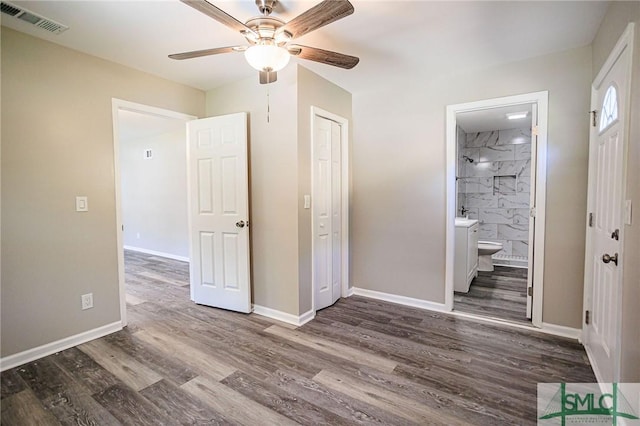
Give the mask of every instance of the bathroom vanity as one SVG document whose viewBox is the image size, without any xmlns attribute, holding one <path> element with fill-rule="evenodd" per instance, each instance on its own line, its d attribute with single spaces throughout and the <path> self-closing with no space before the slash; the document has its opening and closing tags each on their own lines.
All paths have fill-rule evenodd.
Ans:
<svg viewBox="0 0 640 426">
<path fill-rule="evenodd" d="M 478 274 L 478 230 L 479 226 L 477 220 L 461 218 L 455 218 L 455 237 L 454 276 L 454 291 L 468 293 L 471 282 Z"/>
</svg>

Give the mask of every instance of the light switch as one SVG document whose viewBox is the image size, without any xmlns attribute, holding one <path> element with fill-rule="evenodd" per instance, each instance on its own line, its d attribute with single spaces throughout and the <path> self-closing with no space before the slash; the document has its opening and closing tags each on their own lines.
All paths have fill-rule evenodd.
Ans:
<svg viewBox="0 0 640 426">
<path fill-rule="evenodd" d="M 79 212 L 87 212 L 88 210 L 88 197 L 86 196 L 76 196 L 76 211 Z"/>
<path fill-rule="evenodd" d="M 304 209 L 309 209 L 311 206 L 311 200 L 310 195 L 304 195 Z"/>
</svg>

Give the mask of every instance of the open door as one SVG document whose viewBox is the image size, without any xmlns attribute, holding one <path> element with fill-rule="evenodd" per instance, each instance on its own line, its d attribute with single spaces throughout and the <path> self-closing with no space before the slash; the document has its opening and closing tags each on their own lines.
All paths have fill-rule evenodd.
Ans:
<svg viewBox="0 0 640 426">
<path fill-rule="evenodd" d="M 527 288 L 526 309 L 526 319 L 532 319 L 534 270 L 535 240 L 536 204 L 536 194 L 538 146 L 538 118 L 537 103 L 532 103 L 531 108 L 532 125 L 531 132 L 531 153 L 530 176 L 530 213 L 529 217 L 528 256 Z"/>
<path fill-rule="evenodd" d="M 247 119 L 246 112 L 191 121 L 187 123 L 188 156 L 189 218 L 190 250 L 190 280 L 192 300 L 199 304 L 247 313 L 251 312 L 249 229 L 247 135 Z"/>
</svg>

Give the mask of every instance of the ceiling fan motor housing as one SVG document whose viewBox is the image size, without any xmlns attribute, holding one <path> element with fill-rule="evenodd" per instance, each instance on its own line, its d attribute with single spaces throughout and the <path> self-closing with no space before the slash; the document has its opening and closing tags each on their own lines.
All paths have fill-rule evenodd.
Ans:
<svg viewBox="0 0 640 426">
<path fill-rule="evenodd" d="M 244 24 L 253 31 L 249 32 L 244 32 L 243 35 L 251 44 L 271 44 L 279 46 L 282 46 L 291 40 L 291 34 L 286 31 L 279 31 L 285 24 L 285 22 L 277 18 L 269 16 L 261 16 L 249 20 Z"/>
</svg>

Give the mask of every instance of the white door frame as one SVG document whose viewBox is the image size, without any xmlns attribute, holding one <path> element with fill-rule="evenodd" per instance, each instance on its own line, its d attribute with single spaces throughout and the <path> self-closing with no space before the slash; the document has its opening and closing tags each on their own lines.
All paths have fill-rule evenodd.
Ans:
<svg viewBox="0 0 640 426">
<path fill-rule="evenodd" d="M 315 140 L 315 116 L 326 118 L 339 124 L 341 129 L 341 160 L 342 164 L 341 177 L 341 195 L 342 209 L 341 213 L 342 217 L 341 224 L 342 239 L 341 256 L 342 276 L 341 297 L 349 297 L 349 190 L 350 186 L 349 163 L 349 120 L 345 118 L 327 111 L 315 106 L 311 106 L 311 112 L 310 116 L 311 124 L 311 148 L 310 152 L 311 168 L 311 192 L 313 192 L 315 181 L 313 171 L 313 148 Z M 312 287 L 312 309 L 314 316 L 316 311 L 315 306 L 315 291 L 314 266 L 315 262 L 314 243 L 314 223 L 313 214 L 311 214 L 311 231 L 312 237 L 311 244 L 312 248 L 311 253 L 312 257 L 311 261 Z M 315 202 L 312 197 L 311 202 Z"/>
<path fill-rule="evenodd" d="M 629 54 L 628 73 L 628 80 L 626 90 L 626 103 L 622 106 L 624 113 L 624 128 L 620 130 L 623 135 L 622 164 L 621 200 L 627 200 L 627 170 L 630 122 L 631 93 L 633 58 L 634 23 L 629 23 L 599 71 L 592 84 L 591 91 L 591 110 L 598 110 L 602 107 L 598 103 L 597 90 L 622 53 L 626 50 Z M 593 356 L 589 344 L 588 326 L 585 317 L 587 309 L 593 311 L 591 298 L 593 286 L 593 259 L 590 255 L 594 243 L 587 217 L 585 251 L 585 263 L 583 303 L 582 341 L 593 368 L 598 382 L 602 383 L 603 379 L 596 363 L 592 362 Z M 619 290 L 617 296 L 614 324 L 616 337 L 615 342 L 616 353 L 613 355 L 614 365 L 613 369 L 614 381 L 618 381 L 620 376 L 620 360 L 622 309 L 622 287 L 624 276 L 624 262 L 625 210 L 621 205 L 620 212 L 619 244 L 620 244 L 617 285 Z M 589 152 L 590 150 L 588 181 L 588 199 L 586 215 L 593 211 L 593 200 L 592 189 L 594 184 L 592 171 L 594 159 L 591 155 L 591 143 L 593 138 L 599 135 L 599 126 L 590 126 Z"/>
<path fill-rule="evenodd" d="M 126 296 L 124 262 L 123 224 L 122 217 L 121 192 L 120 144 L 120 136 L 119 111 L 124 110 L 129 111 L 166 118 L 182 120 L 186 122 L 198 118 L 191 115 L 114 98 L 112 98 L 113 141 L 114 163 L 115 197 L 116 221 L 117 251 L 118 275 L 119 289 L 120 311 L 122 327 L 127 326 L 126 305 Z M 186 145 L 186 123 L 185 126 L 185 136 L 184 140 Z"/>
<path fill-rule="evenodd" d="M 452 311 L 454 303 L 453 269 L 454 259 L 454 242 L 456 207 L 456 130 L 457 122 L 456 115 L 460 113 L 521 104 L 538 104 L 538 147 L 536 160 L 536 192 L 535 196 L 536 204 L 535 240 L 528 244 L 534 244 L 534 267 L 532 324 L 537 327 L 542 327 L 543 276 L 544 270 L 544 253 L 547 155 L 548 109 L 548 91 L 540 91 L 526 94 L 490 99 L 474 102 L 446 106 L 446 217 L 445 310 Z"/>
</svg>

